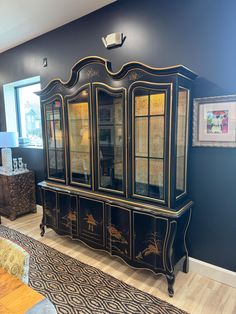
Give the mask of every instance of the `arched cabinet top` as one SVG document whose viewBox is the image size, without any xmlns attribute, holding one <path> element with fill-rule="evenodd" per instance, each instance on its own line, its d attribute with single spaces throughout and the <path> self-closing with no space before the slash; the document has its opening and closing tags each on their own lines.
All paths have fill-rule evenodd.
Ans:
<svg viewBox="0 0 236 314">
<path fill-rule="evenodd" d="M 148 77 L 147 79 L 167 76 L 180 76 L 193 81 L 197 76 L 196 74 L 186 67 L 182 65 L 178 65 L 161 68 L 157 68 L 149 66 L 140 62 L 135 61 L 124 64 L 118 72 L 114 72 L 112 68 L 111 62 L 101 57 L 94 56 L 90 56 L 80 60 L 72 67 L 70 77 L 68 81 L 63 81 L 59 78 L 56 78 L 50 81 L 41 91 L 37 93 L 41 98 L 43 100 L 48 98 L 51 94 L 60 93 L 58 94 L 68 95 L 72 94 L 77 88 L 89 82 L 93 83 L 96 82 L 105 81 L 109 84 L 122 80 L 124 86 L 124 78 L 127 82 L 126 85 L 130 85 L 137 80 L 144 80 Z M 118 83 L 117 87 L 119 87 Z"/>
</svg>

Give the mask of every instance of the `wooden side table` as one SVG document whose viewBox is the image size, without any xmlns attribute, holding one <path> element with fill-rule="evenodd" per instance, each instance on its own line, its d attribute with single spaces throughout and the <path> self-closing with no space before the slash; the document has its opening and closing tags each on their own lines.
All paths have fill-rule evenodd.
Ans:
<svg viewBox="0 0 236 314">
<path fill-rule="evenodd" d="M 23 173 L 15 174 L 10 175 L 0 174 L 0 215 L 7 217 L 11 220 L 15 220 L 17 216 L 27 213 L 32 212 L 36 212 L 35 182 L 34 173 L 35 172 L 29 171 Z"/>
</svg>

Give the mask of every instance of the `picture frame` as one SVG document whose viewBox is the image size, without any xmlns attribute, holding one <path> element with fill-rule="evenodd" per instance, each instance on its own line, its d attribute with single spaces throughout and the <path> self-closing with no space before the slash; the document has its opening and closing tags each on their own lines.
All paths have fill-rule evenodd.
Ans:
<svg viewBox="0 0 236 314">
<path fill-rule="evenodd" d="M 194 99 L 193 106 L 193 139 L 192 146 L 215 147 L 236 147 L 236 95 L 228 95 L 226 96 L 222 96 L 199 98 Z"/>
</svg>

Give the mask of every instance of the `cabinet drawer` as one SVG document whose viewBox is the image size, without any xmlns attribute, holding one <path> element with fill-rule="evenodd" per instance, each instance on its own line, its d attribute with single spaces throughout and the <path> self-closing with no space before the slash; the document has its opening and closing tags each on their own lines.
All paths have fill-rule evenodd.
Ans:
<svg viewBox="0 0 236 314">
<path fill-rule="evenodd" d="M 92 246 L 93 243 L 95 247 L 99 246 L 100 247 L 104 247 L 105 240 L 104 233 L 104 204 L 102 201 L 98 201 L 92 200 L 88 198 L 83 197 L 79 197 L 79 228 L 80 238 Z"/>
</svg>

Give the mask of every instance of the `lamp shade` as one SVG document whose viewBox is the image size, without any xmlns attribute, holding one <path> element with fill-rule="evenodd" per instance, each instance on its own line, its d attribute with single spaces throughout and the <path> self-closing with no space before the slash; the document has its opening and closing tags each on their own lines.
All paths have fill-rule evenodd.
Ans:
<svg viewBox="0 0 236 314">
<path fill-rule="evenodd" d="M 0 148 L 8 148 L 17 147 L 19 146 L 18 139 L 18 133 L 16 132 L 0 132 Z"/>
</svg>

